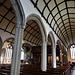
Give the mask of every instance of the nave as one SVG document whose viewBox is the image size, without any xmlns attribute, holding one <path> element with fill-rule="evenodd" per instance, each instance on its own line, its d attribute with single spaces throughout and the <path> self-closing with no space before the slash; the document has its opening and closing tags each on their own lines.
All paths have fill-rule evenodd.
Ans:
<svg viewBox="0 0 75 75">
<path fill-rule="evenodd" d="M 73 74 L 72 70 L 73 64 L 71 63 L 75 63 L 75 0 L 0 0 L 0 73 L 1 73 L 0 75 L 70 75 L 70 73 Z"/>
</svg>

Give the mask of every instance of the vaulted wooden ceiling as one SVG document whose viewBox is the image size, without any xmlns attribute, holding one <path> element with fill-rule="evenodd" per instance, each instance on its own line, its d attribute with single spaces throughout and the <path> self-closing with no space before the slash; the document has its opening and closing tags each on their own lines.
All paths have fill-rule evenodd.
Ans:
<svg viewBox="0 0 75 75">
<path fill-rule="evenodd" d="M 55 33 L 67 48 L 69 45 L 75 44 L 75 0 L 30 0 L 34 6 L 39 12 L 48 24 L 53 30 Z"/>
<path fill-rule="evenodd" d="M 38 25 L 36 22 L 37 21 L 32 20 L 29 20 L 26 24 L 26 26 L 24 30 L 23 39 L 29 41 L 27 42 L 31 42 L 33 44 L 37 45 L 41 45 L 42 41 L 41 33 Z"/>
<path fill-rule="evenodd" d="M 4 30 L 3 31 L 13 35 L 15 35 L 15 33 L 16 27 L 15 29 L 16 23 L 16 16 L 12 6 L 10 2 L 10 0 L 0 0 L 0 30 Z M 41 35 L 40 30 L 37 23 L 35 22 L 37 21 L 31 20 L 27 22 L 26 25 L 25 30 L 24 28 L 23 40 L 25 40 L 35 45 L 41 45 L 42 40 L 41 39 Z M 12 41 L 13 43 L 13 40 Z"/>
<path fill-rule="evenodd" d="M 34 6 L 39 12 L 45 20 L 53 30 L 55 33 L 63 43 L 66 47 L 67 47 L 72 44 L 75 44 L 75 37 L 74 39 L 75 35 L 75 0 L 30 0 Z M 2 31 L 7 32 L 11 34 L 15 35 L 15 30 L 16 20 L 15 13 L 10 2 L 10 0 L 0 0 L 0 30 L 4 30 Z M 24 35 L 23 39 L 37 45 L 40 45 L 41 43 L 41 34 L 38 26 L 36 22 L 32 20 L 31 20 L 26 23 L 26 27 L 24 31 Z"/>
<path fill-rule="evenodd" d="M 14 11 L 9 0 L 0 0 L 0 30 L 2 30 L 9 33 L 14 35 L 15 33 L 15 27 L 16 19 Z"/>
</svg>

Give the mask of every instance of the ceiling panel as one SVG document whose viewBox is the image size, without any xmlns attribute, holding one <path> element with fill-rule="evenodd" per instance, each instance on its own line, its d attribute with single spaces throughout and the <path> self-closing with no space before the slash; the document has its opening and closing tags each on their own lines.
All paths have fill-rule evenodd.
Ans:
<svg viewBox="0 0 75 75">
<path fill-rule="evenodd" d="M 41 45 L 41 42 L 39 41 L 43 41 L 41 39 L 41 35 L 39 27 L 37 23 L 35 23 L 37 22 L 33 20 L 29 20 L 26 24 L 26 26 L 24 30 L 23 39 L 28 41 L 36 45 Z M 40 43 L 39 44 L 39 42 L 40 42 Z"/>
<path fill-rule="evenodd" d="M 75 30 L 75 28 L 73 28 L 73 24 L 75 27 L 75 0 L 70 0 L 72 1 L 68 0 L 48 0 L 50 1 L 45 0 L 36 0 L 36 1 L 34 4 L 34 0 L 30 0 L 34 6 L 35 4 L 36 2 L 36 7 L 35 5 L 36 8 L 42 16 L 50 26 L 51 28 L 52 26 L 53 30 L 55 33 L 66 47 L 68 47 L 68 45 L 73 44 L 75 43 L 72 41 L 75 41 L 75 38 L 72 36 L 75 36 L 75 33 L 72 32 Z M 40 10 L 41 6 L 39 3 L 41 3 L 42 5 L 42 11 L 41 8 Z M 46 14 L 48 15 L 45 15 L 41 12 L 45 12 L 45 14 Z M 46 12 L 46 9 L 47 9 L 48 12 Z M 68 33 L 69 31 L 70 33 L 71 34 Z M 64 32 L 65 35 L 63 35 Z M 42 2 L 43 1 L 43 5 Z M 49 15 L 48 14 L 49 12 Z"/>
<path fill-rule="evenodd" d="M 15 29 L 16 21 L 16 17 L 14 11 L 10 2 L 10 0 L 0 0 L 0 29 L 4 31 L 5 32 L 7 32 L 11 34 L 15 35 L 15 33 L 16 27 Z M 23 39 L 24 40 L 25 40 L 33 44 L 37 45 L 41 45 L 41 40 L 42 42 L 40 30 L 37 23 L 35 21 L 31 20 L 29 20 L 26 24 L 26 26 L 24 30 Z M 40 4 L 41 6 L 40 10 L 43 10 L 42 7 L 46 4 L 42 1 L 44 0 L 41 0 L 43 5 L 42 6 L 41 4 L 40 1 L 38 7 Z M 48 8 L 44 10 L 47 11 L 48 13 L 47 15 L 45 11 L 44 13 L 44 16 L 48 16 L 49 12 Z M 37 0 L 34 0 L 35 3 Z"/>
<path fill-rule="evenodd" d="M 4 31 L 5 32 L 7 32 L 11 34 L 15 35 L 15 28 L 16 18 L 14 12 L 14 11 L 10 2 L 10 0 L 0 0 L 0 29 Z"/>
</svg>

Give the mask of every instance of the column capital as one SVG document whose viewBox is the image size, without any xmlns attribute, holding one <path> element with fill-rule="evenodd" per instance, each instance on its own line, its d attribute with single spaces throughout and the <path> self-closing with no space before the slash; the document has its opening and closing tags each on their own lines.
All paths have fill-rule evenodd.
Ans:
<svg viewBox="0 0 75 75">
<path fill-rule="evenodd" d="M 18 23 L 16 24 L 16 28 L 22 27 L 20 28 L 24 29 L 26 27 L 22 24 Z"/>
<path fill-rule="evenodd" d="M 41 42 L 47 44 L 47 40 L 44 40 Z"/>
</svg>

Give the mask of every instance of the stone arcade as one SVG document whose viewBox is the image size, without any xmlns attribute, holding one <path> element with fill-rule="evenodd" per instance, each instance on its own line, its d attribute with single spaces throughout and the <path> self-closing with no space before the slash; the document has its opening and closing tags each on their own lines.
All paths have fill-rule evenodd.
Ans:
<svg viewBox="0 0 75 75">
<path fill-rule="evenodd" d="M 73 0 L 34 0 L 0 0 L 0 74 L 5 75 L 36 75 L 44 75 L 42 74 L 49 75 L 69 75 L 73 67 L 74 69 L 75 59 L 75 20 L 75 1 Z"/>
</svg>

